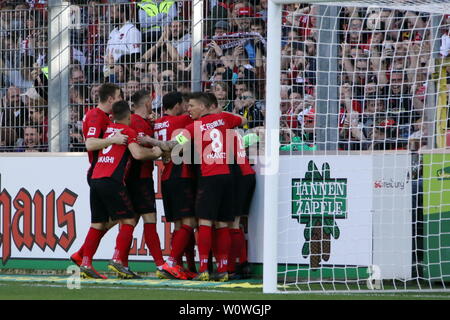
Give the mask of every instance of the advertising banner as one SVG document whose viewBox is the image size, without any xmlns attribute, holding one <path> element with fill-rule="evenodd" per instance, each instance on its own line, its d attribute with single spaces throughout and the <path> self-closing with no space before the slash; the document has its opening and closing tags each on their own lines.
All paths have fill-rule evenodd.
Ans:
<svg viewBox="0 0 450 320">
<path fill-rule="evenodd" d="M 79 249 L 82 244 L 90 226 L 89 188 L 86 178 L 89 163 L 86 155 L 68 156 L 53 156 L 13 157 L 0 157 L 0 248 L 1 258 L 4 266 L 10 259 L 18 258 L 23 259 L 68 259 L 71 253 Z M 159 179 L 162 163 L 156 163 L 154 174 L 154 178 L 157 195 L 157 203 L 158 219 L 157 228 L 164 254 L 168 254 L 170 249 L 170 223 L 164 223 L 164 216 L 162 202 L 159 190 Z M 141 221 L 135 228 L 133 246 L 130 253 L 130 260 L 148 261 L 152 259 L 143 239 L 143 225 Z M 102 242 L 94 258 L 107 260 L 112 258 L 117 234 L 117 225 L 102 238 Z"/>
<path fill-rule="evenodd" d="M 406 154 L 360 154 L 345 156 L 332 155 L 320 156 L 280 156 L 279 187 L 278 237 L 278 262 L 282 264 L 303 266 L 315 269 L 320 267 L 353 268 L 377 266 L 382 278 L 407 278 L 411 277 L 412 245 L 411 189 L 410 176 L 410 156 Z M 264 178 L 259 174 L 256 193 L 252 206 L 249 222 L 249 256 L 250 262 L 262 262 L 263 254 L 263 210 L 262 203 Z"/>
</svg>

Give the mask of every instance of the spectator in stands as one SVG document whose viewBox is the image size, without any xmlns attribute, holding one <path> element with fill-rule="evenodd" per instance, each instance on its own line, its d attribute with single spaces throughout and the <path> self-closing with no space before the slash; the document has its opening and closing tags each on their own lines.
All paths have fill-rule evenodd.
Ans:
<svg viewBox="0 0 450 320">
<path fill-rule="evenodd" d="M 10 128 L 0 128 L 0 152 L 10 152 L 14 151 L 14 149 L 16 142 L 16 132 L 14 129 Z"/>
<path fill-rule="evenodd" d="M 226 21 L 228 18 L 228 9 L 231 4 L 232 0 L 224 0 L 220 1 L 217 1 L 213 6 L 210 11 L 209 15 L 210 19 L 207 20 L 207 35 L 212 36 L 220 31 L 224 32 L 218 33 L 221 34 L 228 32 L 229 27 L 227 22 Z M 222 25 L 220 28 L 221 30 L 217 27 L 217 22 L 221 22 L 227 24 L 226 28 Z"/>
<path fill-rule="evenodd" d="M 99 101 L 99 91 L 100 85 L 94 85 L 91 87 L 90 94 L 90 103 L 93 105 L 97 105 Z"/>
<path fill-rule="evenodd" d="M 41 134 L 41 139 L 44 144 L 47 144 L 48 140 L 48 129 L 47 102 L 41 99 L 38 99 L 32 103 L 32 105 L 28 108 L 29 116 L 29 124 L 34 126 L 38 128 L 38 129 Z"/>
<path fill-rule="evenodd" d="M 142 56 L 141 61 L 165 61 L 169 63 L 177 63 L 182 62 L 185 58 L 190 56 L 191 52 L 191 36 L 187 28 L 187 24 L 176 17 L 169 27 L 165 27 L 160 37 L 154 46 L 153 46 Z"/>
<path fill-rule="evenodd" d="M 82 133 L 82 120 L 83 110 L 82 106 L 69 106 L 69 139 L 70 137 L 69 146 L 69 152 L 84 152 L 85 150 L 84 139 Z"/>
<path fill-rule="evenodd" d="M 190 56 L 191 52 L 191 36 L 188 27 L 187 23 L 179 19 L 175 18 L 170 26 L 171 36 L 170 40 L 172 40 L 166 44 L 168 52 L 172 61 L 181 61 L 186 57 Z"/>
<path fill-rule="evenodd" d="M 140 84 L 140 80 L 137 78 L 131 77 L 127 82 L 124 88 L 124 100 L 130 102 L 131 104 L 131 98 L 133 95 L 135 93 L 141 89 Z"/>
<path fill-rule="evenodd" d="M 299 123 L 301 130 L 300 129 L 302 140 L 303 142 L 313 146 L 315 142 L 315 108 L 313 104 L 305 105 L 303 110 L 299 113 L 298 118 Z"/>
<path fill-rule="evenodd" d="M 136 62 L 132 71 L 132 74 L 134 77 L 139 79 L 145 77 L 147 74 L 146 64 L 142 62 Z"/>
<path fill-rule="evenodd" d="M 243 81 L 238 81 L 234 86 L 234 95 L 235 99 L 239 99 L 243 96 L 242 95 L 244 92 L 249 90 L 249 86 L 248 86 L 247 82 Z"/>
<path fill-rule="evenodd" d="M 138 0 L 137 6 L 140 8 L 138 12 L 140 29 L 143 35 L 143 41 L 145 46 L 144 50 L 147 51 L 152 44 L 158 41 L 160 38 L 164 28 L 169 25 L 177 15 L 177 1 L 161 0 L 144 0 L 140 1 Z"/>
<path fill-rule="evenodd" d="M 72 66 L 70 70 L 70 79 L 69 83 L 73 85 L 74 84 L 86 84 L 86 78 L 84 72 L 80 66 Z"/>
<path fill-rule="evenodd" d="M 220 82 L 215 82 L 212 87 L 212 91 L 213 93 L 216 97 L 218 101 L 218 107 L 222 109 L 223 111 L 232 112 L 234 108 L 233 103 L 228 97 L 229 97 L 229 91 L 227 83 L 222 81 L 218 81 Z"/>
<path fill-rule="evenodd" d="M 103 21 L 99 20 L 98 24 L 94 25 L 88 27 L 89 31 L 89 36 L 87 42 L 86 51 L 87 71 L 87 75 L 89 79 L 89 82 L 102 82 L 105 78 L 104 71 L 106 62 L 105 57 L 107 56 L 106 51 L 107 35 L 108 37 L 107 28 L 107 24 Z M 114 59 L 109 56 L 111 65 L 108 65 L 109 72 L 113 67 Z"/>
<path fill-rule="evenodd" d="M 257 12 L 256 15 L 265 21 L 267 21 L 267 7 L 268 3 L 266 2 L 269 0 L 260 0 L 259 7 Z"/>
<path fill-rule="evenodd" d="M 1 128 L 11 128 L 16 131 L 16 138 L 23 138 L 21 127 L 23 127 L 28 119 L 28 115 L 26 109 L 23 105 L 20 96 L 20 89 L 16 87 L 13 86 L 9 87 L 5 96 L 0 101 L 0 108 Z"/>
<path fill-rule="evenodd" d="M 239 32 L 237 31 L 242 30 L 249 31 L 249 26 L 250 20 L 246 17 L 250 17 L 254 15 L 252 6 L 250 2 L 246 0 L 238 0 L 234 2 L 231 10 L 231 14 L 229 14 L 230 27 L 232 32 Z M 247 24 L 247 30 L 242 28 Z M 240 22 L 241 19 L 245 21 Z"/>
<path fill-rule="evenodd" d="M 141 32 L 137 29 L 135 25 L 130 22 L 130 5 L 124 5 L 114 4 L 109 7 L 110 21 L 115 27 L 109 35 L 109 39 L 107 43 L 106 52 L 107 60 L 103 71 L 106 76 L 110 74 L 113 67 L 118 63 L 125 65 L 124 68 L 128 67 L 135 63 L 140 58 L 141 50 Z M 125 77 L 124 82 L 127 81 Z"/>
<path fill-rule="evenodd" d="M 116 64 L 118 65 L 113 65 L 113 68 L 109 67 L 109 73 L 108 82 L 113 83 L 119 84 L 123 84 L 125 83 L 127 78 L 128 78 L 129 70 L 127 66 L 123 64 Z"/>
<path fill-rule="evenodd" d="M 226 34 L 230 31 L 230 27 L 227 21 L 221 20 L 219 21 L 217 21 L 214 25 L 214 36 L 220 36 Z"/>
<path fill-rule="evenodd" d="M 251 129 L 256 127 L 260 127 L 264 126 L 264 116 L 261 110 L 262 108 L 261 104 L 256 101 L 254 94 L 250 91 L 244 91 L 240 98 L 236 99 L 234 103 L 234 108 L 233 112 L 242 116 L 246 118 L 248 122 L 244 127 L 244 129 Z"/>
<path fill-rule="evenodd" d="M 24 138 L 23 142 L 23 146 L 15 150 L 17 152 L 41 152 L 48 151 L 46 150 L 48 149 L 43 146 L 42 137 L 42 132 L 37 127 L 29 125 L 28 125 L 23 128 L 23 134 Z"/>
</svg>

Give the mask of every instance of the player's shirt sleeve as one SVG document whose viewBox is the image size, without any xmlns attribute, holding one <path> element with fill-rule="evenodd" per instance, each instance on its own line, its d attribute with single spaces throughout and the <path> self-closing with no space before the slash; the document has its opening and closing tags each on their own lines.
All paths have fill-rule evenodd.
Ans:
<svg viewBox="0 0 450 320">
<path fill-rule="evenodd" d="M 134 143 L 138 143 L 137 139 L 137 135 L 136 131 L 131 128 L 126 128 L 128 129 L 124 130 L 124 135 L 125 133 L 128 137 L 128 142 L 127 140 L 128 145 Z"/>
<path fill-rule="evenodd" d="M 242 125 L 242 121 L 241 117 L 228 113 L 223 113 L 223 116 L 228 124 L 229 124 L 230 128 L 234 128 Z"/>
<path fill-rule="evenodd" d="M 103 131 L 104 123 L 103 119 L 97 115 L 89 114 L 86 117 L 85 121 L 83 123 L 83 134 L 86 141 L 89 138 L 101 138 L 101 135 Z"/>
</svg>

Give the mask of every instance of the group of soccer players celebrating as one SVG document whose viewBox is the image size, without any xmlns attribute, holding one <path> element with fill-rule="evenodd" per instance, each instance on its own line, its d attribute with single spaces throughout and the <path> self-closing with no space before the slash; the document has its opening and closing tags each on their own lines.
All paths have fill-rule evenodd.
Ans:
<svg viewBox="0 0 450 320">
<path fill-rule="evenodd" d="M 83 132 L 91 166 L 87 176 L 90 189 L 91 225 L 82 247 L 71 256 L 71 260 L 79 266 L 82 278 L 106 279 L 92 267 L 92 260 L 102 238 L 115 224 L 119 223 L 119 230 L 116 240 L 116 247 L 108 268 L 124 279 L 137 279 L 141 277 L 128 268 L 128 257 L 135 227 L 141 216 L 144 224 L 144 238 L 157 267 L 156 273 L 159 278 L 206 281 L 224 281 L 246 277 L 249 275 L 245 237 L 240 225 L 240 217 L 248 215 L 256 181 L 255 174 L 248 160 L 242 138 L 237 129 L 247 123 L 244 117 L 223 111 L 219 108 L 216 97 L 211 93 L 195 92 L 185 96 L 178 92 L 171 92 L 163 97 L 163 116 L 157 119 L 153 118 L 151 93 L 142 90 L 135 93 L 132 98 L 133 105 L 132 112 L 119 87 L 106 82 L 99 89 L 99 105 L 88 112 L 83 120 Z M 164 261 L 156 228 L 156 210 L 153 178 L 154 160 L 162 158 L 164 165 L 161 186 L 166 221 L 174 223 L 170 256 Z M 199 271 L 195 262 L 195 248 L 197 246 L 200 260 Z M 217 265 L 216 272 L 211 264 L 214 255 Z M 183 256 L 186 256 L 187 268 L 183 264 Z M 197 229 L 197 240 L 194 233 Z"/>
</svg>

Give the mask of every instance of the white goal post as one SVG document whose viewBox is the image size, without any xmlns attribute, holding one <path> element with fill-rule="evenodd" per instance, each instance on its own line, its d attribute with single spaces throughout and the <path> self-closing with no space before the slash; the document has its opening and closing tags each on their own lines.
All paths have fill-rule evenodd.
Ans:
<svg viewBox="0 0 450 320">
<path fill-rule="evenodd" d="M 405 291 L 448 290 L 449 286 L 444 285 L 449 278 L 442 273 L 439 277 L 432 276 L 434 267 L 443 268 L 440 264 L 431 259 L 421 269 L 425 274 L 409 275 L 413 264 L 406 263 L 402 268 L 394 266 L 403 263 L 409 252 L 409 248 L 397 255 L 389 249 L 394 242 L 402 243 L 417 241 L 409 228 L 414 223 L 416 228 L 419 223 L 411 220 L 409 216 L 413 210 L 408 202 L 412 191 L 408 195 L 382 189 L 390 188 L 388 180 L 397 181 L 388 177 L 397 177 L 404 174 L 409 178 L 416 169 L 411 163 L 411 158 L 420 157 L 421 170 L 435 170 L 433 165 L 438 164 L 446 167 L 450 157 L 445 156 L 450 152 L 445 147 L 445 137 L 447 128 L 447 120 L 443 109 L 439 107 L 447 102 L 441 102 L 444 83 L 439 79 L 448 78 L 444 70 L 450 63 L 442 54 L 443 50 L 437 33 L 444 14 L 450 13 L 450 0 L 393 1 L 383 0 L 371 1 L 367 0 L 339 2 L 335 1 L 268 0 L 267 27 L 266 105 L 265 140 L 265 170 L 261 171 L 264 188 L 264 205 L 263 270 L 263 293 L 288 292 L 287 287 L 291 286 L 295 292 L 319 290 L 320 291 L 355 291 L 362 292 L 374 290 L 374 282 L 368 282 L 374 279 L 391 279 L 394 285 L 385 287 L 375 280 L 375 289 L 380 288 L 387 292 Z M 374 148 L 376 138 L 372 137 L 372 147 L 368 149 L 348 149 L 341 153 L 339 147 L 339 135 L 341 116 L 339 107 L 340 97 L 338 92 L 340 85 L 332 74 L 345 73 L 337 69 L 338 58 L 333 48 L 341 46 L 337 42 L 337 25 L 328 25 L 323 30 L 320 24 L 318 32 L 329 32 L 330 38 L 327 43 L 317 43 L 318 47 L 323 46 L 323 51 L 317 48 L 318 56 L 323 60 L 316 63 L 317 82 L 314 84 L 316 97 L 315 113 L 316 125 L 322 125 L 314 141 L 318 147 L 311 152 L 294 152 L 294 148 L 286 149 L 291 159 L 283 162 L 278 152 L 283 144 L 279 138 L 284 129 L 280 127 L 280 118 L 282 114 L 279 107 L 283 101 L 280 95 L 283 88 L 281 73 L 283 28 L 282 19 L 283 5 L 299 3 L 335 7 L 381 8 L 402 11 L 414 11 L 429 14 L 429 41 L 431 48 L 431 62 L 427 65 L 428 79 L 423 79 L 425 92 L 422 91 L 424 115 L 420 121 L 421 129 L 428 131 L 420 136 L 419 140 L 428 142 L 427 146 L 412 149 L 412 133 L 408 137 L 405 146 L 395 148 L 393 152 Z M 325 285 L 323 281 L 310 278 L 304 279 L 298 267 L 290 269 L 288 258 L 279 249 L 280 238 L 290 232 L 289 228 L 280 231 L 280 222 L 281 206 L 294 200 L 280 199 L 280 184 L 287 181 L 292 189 L 283 189 L 286 194 L 293 192 L 294 178 L 288 181 L 283 173 L 272 169 L 287 166 L 287 170 L 296 166 L 288 161 L 301 163 L 301 157 L 306 154 L 317 159 L 306 164 L 311 177 L 320 172 L 320 165 L 322 165 L 322 173 L 336 177 L 336 171 L 329 167 L 328 161 L 321 163 L 321 159 L 329 158 L 331 162 L 341 157 L 348 166 L 355 165 L 354 170 L 357 174 L 366 175 L 358 171 L 357 162 L 353 156 L 358 156 L 368 162 L 367 177 L 371 181 L 366 185 L 371 194 L 370 213 L 371 224 L 363 227 L 371 230 L 373 243 L 370 254 L 371 264 L 366 266 L 370 277 L 359 278 L 358 267 L 366 264 L 354 263 L 357 275 L 355 280 L 344 271 L 344 279 L 335 278 L 335 271 L 331 270 L 330 286 Z M 405 79 L 410 76 L 414 79 L 410 89 L 415 91 L 421 62 L 419 61 L 414 72 L 408 73 L 409 67 L 402 71 Z M 281 277 L 284 277 L 283 290 L 279 288 L 280 282 L 280 263 L 285 264 L 286 270 L 281 273 Z M 432 180 L 431 173 L 423 173 L 422 180 L 425 186 Z M 370 269 L 379 265 L 383 266 L 381 278 L 373 278 L 374 275 L 379 276 L 379 270 Z M 401 70 L 388 71 L 388 84 L 393 80 L 393 75 Z M 287 274 L 291 271 L 296 274 L 294 281 L 287 280 Z M 416 287 L 407 287 L 406 282 L 412 279 L 416 282 Z M 398 239 L 392 238 L 396 228 L 400 228 Z M 377 76 L 379 83 L 386 72 L 378 72 Z M 336 23 L 337 16 L 330 14 L 327 18 Z M 346 265 L 335 263 L 331 269 L 335 267 L 345 269 Z M 432 199 L 427 208 L 438 206 L 444 207 L 444 203 L 431 205 Z M 436 289 L 431 283 L 439 280 L 440 286 Z M 332 230 L 330 235 L 334 236 L 334 226 L 323 226 Z M 419 93 L 414 92 L 411 100 L 417 97 Z M 408 42 L 412 45 L 418 40 L 413 39 Z M 392 211 L 404 212 L 395 216 Z M 421 281 L 426 282 L 430 286 L 422 286 Z M 393 55 L 391 64 L 398 57 Z M 377 228 L 378 218 L 382 227 Z M 429 155 L 431 159 L 429 163 L 425 160 Z M 383 210 L 390 213 L 386 215 L 381 214 Z M 441 170 L 439 174 L 450 174 Z M 440 228 L 444 218 L 438 222 Z M 366 239 L 355 237 L 355 241 Z M 337 183 L 339 179 L 329 178 Z M 429 253 L 421 249 L 425 256 Z M 289 140 L 288 145 L 292 146 L 293 142 Z M 390 241 L 382 237 L 391 237 Z M 322 267 L 318 267 L 322 276 Z M 424 45 L 420 44 L 419 52 Z M 330 68 L 327 76 L 326 68 Z M 377 95 L 376 99 L 384 99 Z M 335 101 L 334 105 L 327 101 Z M 440 64 L 434 64 L 438 59 Z M 303 119 L 308 115 L 302 114 Z M 420 193 L 417 188 L 416 196 Z M 376 18 L 373 23 L 378 24 Z M 383 139 L 388 140 L 386 134 Z M 293 237 L 286 235 L 286 239 Z M 446 124 L 440 127 L 441 122 Z M 343 167 L 337 164 L 336 168 Z M 314 231 L 309 232 L 310 237 Z M 356 58 L 354 64 L 356 70 Z M 386 121 L 382 124 L 386 127 Z M 395 281 L 401 281 L 400 285 Z M 322 97 L 324 91 L 326 96 Z M 315 229 L 313 224 L 311 230 Z"/>
</svg>

